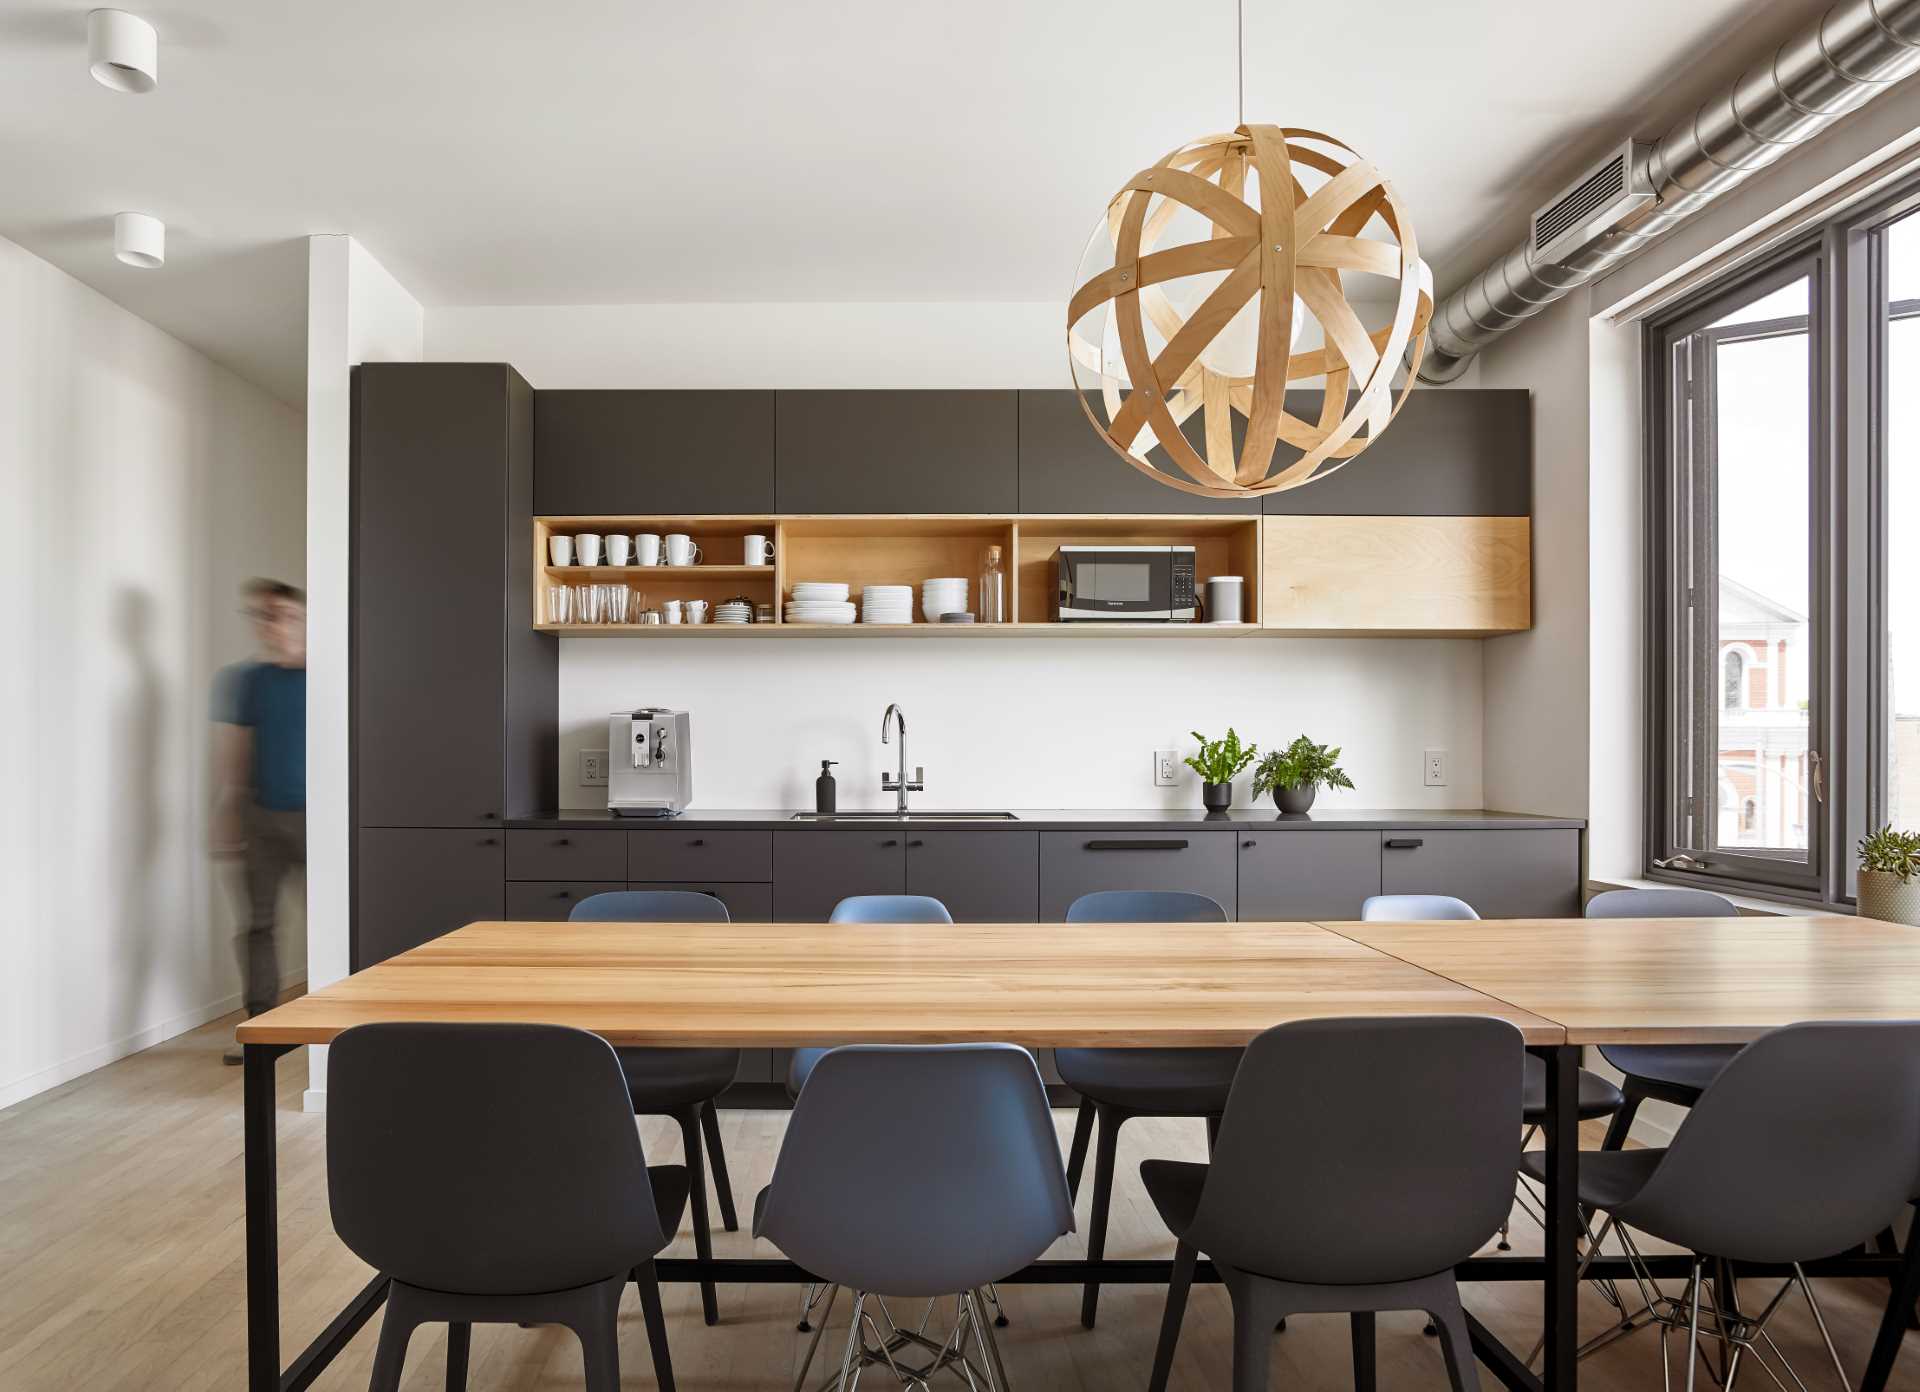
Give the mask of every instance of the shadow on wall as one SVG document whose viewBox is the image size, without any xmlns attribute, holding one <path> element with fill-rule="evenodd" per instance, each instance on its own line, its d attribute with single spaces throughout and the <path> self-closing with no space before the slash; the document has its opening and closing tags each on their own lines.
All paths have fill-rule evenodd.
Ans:
<svg viewBox="0 0 1920 1392">
<path fill-rule="evenodd" d="M 113 965 L 112 1038 L 125 1038 L 143 1027 L 160 925 L 153 910 L 161 888 L 156 884 L 162 836 L 160 770 L 166 724 L 166 697 L 161 671 L 151 647 L 155 620 L 154 600 L 146 590 L 126 585 L 115 593 L 111 627 L 123 665 L 112 708 L 108 767 L 115 772 L 111 796 L 116 866 L 113 873 Z"/>
</svg>

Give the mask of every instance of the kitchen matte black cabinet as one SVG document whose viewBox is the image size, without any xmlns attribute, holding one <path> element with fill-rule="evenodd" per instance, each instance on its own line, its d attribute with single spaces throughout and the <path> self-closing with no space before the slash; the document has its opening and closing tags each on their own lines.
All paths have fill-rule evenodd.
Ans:
<svg viewBox="0 0 1920 1392">
<path fill-rule="evenodd" d="M 528 530 L 532 507 L 532 391 L 512 368 L 497 364 L 362 364 L 353 374 L 351 595 L 353 800 L 358 827 L 460 827 L 496 825 L 503 817 L 532 815 L 551 800 L 557 777 L 557 641 L 532 631 L 525 608 L 533 586 Z"/>
<path fill-rule="evenodd" d="M 773 920 L 780 922 L 825 922 L 840 899 L 854 895 L 905 893 L 907 831 L 893 828 L 851 829 L 808 828 L 773 832 Z"/>
<path fill-rule="evenodd" d="M 782 391 L 777 394 L 775 459 L 776 511 L 791 513 L 1011 513 L 1019 510 L 1017 393 L 1007 391 L 883 390 Z"/>
<path fill-rule="evenodd" d="M 1238 837 L 1238 917 L 1242 920 L 1288 921 L 1324 919 L 1357 920 L 1365 898 L 1381 893 L 1381 833 L 1376 830 L 1251 830 Z"/>
<path fill-rule="evenodd" d="M 772 886 L 766 882 L 748 883 L 708 880 L 688 880 L 676 882 L 629 882 L 625 887 L 632 890 L 681 890 L 708 895 L 718 899 L 727 908 L 730 921 L 745 923 L 764 923 L 773 921 L 772 906 Z"/>
<path fill-rule="evenodd" d="M 535 393 L 535 480 L 533 512 L 543 515 L 762 513 L 774 511 L 774 392 L 742 390 L 545 390 Z"/>
<path fill-rule="evenodd" d="M 569 918 L 574 906 L 582 900 L 603 892 L 622 891 L 627 887 L 624 881 L 509 881 L 505 888 L 506 918 L 517 921 L 563 921 Z"/>
<path fill-rule="evenodd" d="M 1237 834 L 1231 830 L 1181 831 L 1175 832 L 1040 832 L 1040 922 L 1063 922 L 1070 904 L 1084 894 L 1105 890 L 1177 890 L 1203 894 L 1220 903 L 1228 920 L 1236 918 Z"/>
<path fill-rule="evenodd" d="M 506 873 L 511 881 L 625 881 L 627 877 L 627 849 L 624 834 L 618 831 L 510 829 L 506 834 Z"/>
<path fill-rule="evenodd" d="M 504 918 L 504 854 L 502 833 L 495 829 L 363 829 L 357 835 L 355 874 L 355 930 L 350 959 L 353 971 L 361 970 L 474 921 Z"/>
<path fill-rule="evenodd" d="M 730 882 L 764 882 L 770 880 L 772 832 L 761 829 L 725 830 L 686 830 L 671 825 L 622 833 L 627 839 L 627 877 L 633 881 L 668 881 L 703 879 Z"/>
<path fill-rule="evenodd" d="M 1033 830 L 911 830 L 907 831 L 905 893 L 939 898 L 956 922 L 1035 922 L 1038 916 L 1039 834 Z"/>
<path fill-rule="evenodd" d="M 1155 513 L 1255 515 L 1261 510 L 1258 500 L 1225 500 L 1202 497 L 1158 483 L 1125 462 L 1092 427 L 1072 389 L 1024 390 L 1019 393 L 1019 511 L 1026 513 L 1084 513 L 1107 514 Z M 1204 425 L 1197 412 L 1181 429 L 1204 455 Z"/>
<path fill-rule="evenodd" d="M 1507 829 L 1499 830 L 1415 830 L 1382 832 L 1382 892 L 1389 894 L 1438 894 L 1463 898 L 1482 918 L 1577 917 L 1581 911 L 1579 831 L 1571 829 Z"/>
</svg>

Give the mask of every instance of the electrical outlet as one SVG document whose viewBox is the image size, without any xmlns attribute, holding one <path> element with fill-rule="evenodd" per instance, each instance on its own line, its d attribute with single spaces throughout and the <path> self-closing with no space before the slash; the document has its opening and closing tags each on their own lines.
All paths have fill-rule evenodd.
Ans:
<svg viewBox="0 0 1920 1392">
<path fill-rule="evenodd" d="M 583 786 L 607 786 L 609 755 L 606 749 L 595 748 L 578 750 L 578 783 Z"/>
<path fill-rule="evenodd" d="M 1155 750 L 1154 763 L 1154 785 L 1161 787 L 1177 786 L 1179 762 L 1176 750 Z"/>
<path fill-rule="evenodd" d="M 1447 754 L 1445 750 L 1428 749 L 1424 754 L 1424 785 L 1429 786 L 1446 786 L 1448 781 L 1447 770 Z"/>
</svg>

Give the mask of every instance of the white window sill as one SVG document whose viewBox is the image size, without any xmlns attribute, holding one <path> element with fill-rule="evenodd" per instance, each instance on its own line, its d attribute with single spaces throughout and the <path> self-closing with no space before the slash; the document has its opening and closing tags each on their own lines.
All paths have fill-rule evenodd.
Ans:
<svg viewBox="0 0 1920 1392">
<path fill-rule="evenodd" d="M 1823 914 L 1854 914 L 1854 905 L 1824 905 L 1791 900 L 1771 900 L 1751 895 L 1735 893 L 1718 887 L 1701 886 L 1730 900 L 1744 915 L 1802 917 Z M 1668 881 L 1658 881 L 1629 877 L 1589 878 L 1588 889 L 1593 893 L 1622 888 L 1645 889 L 1669 889 L 1683 887 Z"/>
</svg>

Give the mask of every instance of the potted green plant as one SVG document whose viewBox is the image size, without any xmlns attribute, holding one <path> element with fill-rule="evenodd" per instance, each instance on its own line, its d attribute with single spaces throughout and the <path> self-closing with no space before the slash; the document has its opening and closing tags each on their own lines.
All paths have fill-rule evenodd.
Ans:
<svg viewBox="0 0 1920 1392">
<path fill-rule="evenodd" d="M 1888 825 L 1859 841 L 1860 870 L 1858 874 L 1857 907 L 1862 916 L 1920 927 L 1920 832 L 1899 832 Z"/>
<path fill-rule="evenodd" d="M 1291 814 L 1303 814 L 1310 810 L 1320 787 L 1354 788 L 1350 778 L 1339 766 L 1340 748 L 1315 743 L 1303 733 L 1284 749 L 1269 752 L 1256 768 L 1252 793 L 1256 798 L 1270 791 L 1280 812 Z"/>
<path fill-rule="evenodd" d="M 1191 733 L 1200 746 L 1197 755 L 1187 757 L 1184 762 L 1202 777 L 1203 783 L 1203 804 L 1209 812 L 1223 812 L 1231 805 L 1231 781 L 1257 757 L 1257 746 L 1243 746 L 1235 730 L 1231 726 L 1223 739 L 1211 740 L 1196 731 Z"/>
</svg>

